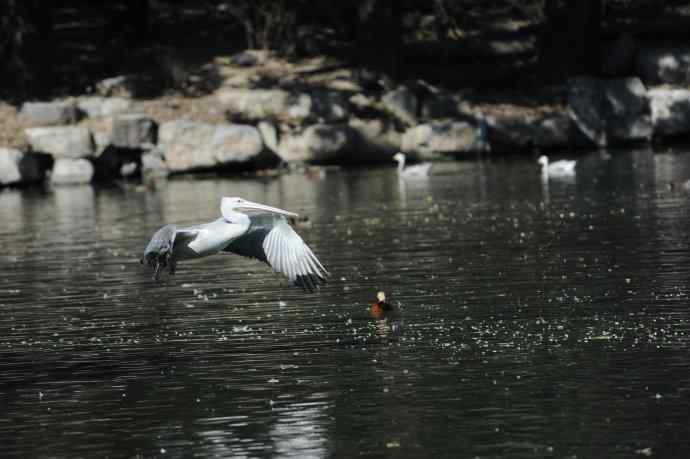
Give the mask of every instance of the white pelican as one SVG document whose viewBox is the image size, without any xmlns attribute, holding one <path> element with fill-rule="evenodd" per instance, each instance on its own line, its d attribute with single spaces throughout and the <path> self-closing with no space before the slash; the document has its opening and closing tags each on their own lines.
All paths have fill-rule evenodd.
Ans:
<svg viewBox="0 0 690 459">
<path fill-rule="evenodd" d="M 576 160 L 561 160 L 550 163 L 548 157 L 542 154 L 537 161 L 542 166 L 542 177 L 545 178 L 551 177 L 556 178 L 561 178 L 574 177 L 576 173 L 575 168 L 576 164 Z"/>
<path fill-rule="evenodd" d="M 428 162 L 425 162 L 405 167 L 406 160 L 406 156 L 402 153 L 398 152 L 392 158 L 398 162 L 398 173 L 400 177 L 405 178 L 426 177 L 429 175 L 432 164 Z"/>
<path fill-rule="evenodd" d="M 299 217 L 295 213 L 269 206 L 252 202 L 236 197 L 222 197 L 220 209 L 222 217 L 214 221 L 185 228 L 180 228 L 172 224 L 165 225 L 155 233 L 146 247 L 141 263 L 146 263 L 154 269 L 154 279 L 158 281 L 161 270 L 168 265 L 170 273 L 174 275 L 177 261 L 203 257 L 221 252 L 232 252 L 243 256 L 255 258 L 266 263 L 276 271 L 287 276 L 291 284 L 301 287 L 306 291 L 313 292 L 323 283 L 329 274 L 307 245 L 288 223 L 285 217 Z"/>
</svg>

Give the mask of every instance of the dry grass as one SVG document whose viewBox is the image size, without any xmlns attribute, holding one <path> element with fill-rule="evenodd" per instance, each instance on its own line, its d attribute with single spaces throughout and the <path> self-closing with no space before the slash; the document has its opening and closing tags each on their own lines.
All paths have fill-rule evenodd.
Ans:
<svg viewBox="0 0 690 459">
<path fill-rule="evenodd" d="M 25 148 L 27 144 L 27 141 L 24 135 L 24 129 L 29 126 L 28 124 L 19 119 L 16 108 L 13 106 L 4 102 L 0 102 L 0 118 L 2 121 L 0 124 L 0 147 Z"/>
</svg>

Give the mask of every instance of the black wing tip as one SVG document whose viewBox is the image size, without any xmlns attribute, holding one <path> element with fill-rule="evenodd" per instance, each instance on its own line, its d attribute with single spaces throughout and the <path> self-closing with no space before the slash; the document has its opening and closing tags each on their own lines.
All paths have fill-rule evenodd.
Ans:
<svg viewBox="0 0 690 459">
<path fill-rule="evenodd" d="M 320 289 L 320 285 L 326 284 L 327 282 L 325 278 L 320 275 L 310 273 L 305 275 L 298 275 L 293 283 L 295 286 L 300 287 L 307 293 L 314 293 Z"/>
</svg>

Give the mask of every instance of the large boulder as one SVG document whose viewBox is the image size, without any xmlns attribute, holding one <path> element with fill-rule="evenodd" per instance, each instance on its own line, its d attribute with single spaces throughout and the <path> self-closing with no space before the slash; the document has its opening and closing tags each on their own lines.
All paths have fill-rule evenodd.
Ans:
<svg viewBox="0 0 690 459">
<path fill-rule="evenodd" d="M 247 120 L 260 120 L 266 118 L 274 118 L 286 120 L 301 120 L 310 116 L 312 112 L 312 101 L 310 96 L 306 94 L 295 94 L 279 89 L 245 89 L 223 88 L 216 93 L 218 100 L 226 109 L 231 117 L 237 117 Z"/>
<path fill-rule="evenodd" d="M 260 121 L 256 126 L 260 133 L 264 144 L 271 152 L 277 153 L 278 151 L 279 138 L 278 131 L 274 123 L 266 121 Z"/>
<path fill-rule="evenodd" d="M 224 88 L 216 92 L 217 98 L 225 108 L 230 119 L 257 121 L 267 119 L 275 119 L 285 121 L 300 122 L 307 119 L 332 122 L 346 118 L 348 114 L 347 100 L 338 93 L 331 91 L 316 91 L 311 94 L 290 92 L 280 89 L 246 89 Z"/>
<path fill-rule="evenodd" d="M 81 158 L 74 159 L 72 158 L 59 158 L 55 160 L 51 175 L 51 183 L 58 185 L 75 184 L 82 184 L 89 183 L 92 179 L 94 175 L 94 166 L 89 160 Z"/>
<path fill-rule="evenodd" d="M 676 136 L 690 133 L 690 90 L 686 89 L 675 89 L 661 87 L 648 90 L 648 95 L 650 100 L 652 120 L 655 136 Z"/>
<path fill-rule="evenodd" d="M 596 145 L 602 147 L 617 143 L 622 143 L 649 139 L 652 133 L 651 112 L 645 88 L 639 78 L 635 77 L 621 79 L 600 79 L 585 77 L 571 79 L 569 90 L 568 103 L 568 110 L 571 117 L 582 133 Z"/>
<path fill-rule="evenodd" d="M 690 83 L 690 47 L 686 46 L 654 45 L 641 46 L 636 55 L 635 66 L 636 73 L 641 76 L 644 81 L 653 84 L 686 84 Z"/>
<path fill-rule="evenodd" d="M 492 151 L 508 151 L 523 150 L 533 148 L 555 148 L 571 146 L 577 141 L 577 129 L 570 118 L 567 112 L 563 111 L 523 113 L 519 111 L 514 112 L 496 113 L 486 117 L 488 128 L 488 138 Z"/>
<path fill-rule="evenodd" d="M 33 151 L 50 154 L 55 157 L 74 158 L 79 158 L 91 156 L 95 152 L 93 138 L 90 131 L 86 127 L 78 126 L 59 126 L 55 127 L 40 127 L 24 129 L 29 143 Z"/>
<path fill-rule="evenodd" d="M 45 164 L 46 162 L 42 155 L 31 153 L 27 153 L 16 149 L 6 148 L 0 148 L 0 185 L 20 184 L 41 181 L 44 179 L 46 170 Z"/>
<path fill-rule="evenodd" d="M 131 108 L 132 104 L 131 100 L 119 97 L 107 97 L 92 96 L 81 98 L 77 101 L 77 106 L 81 112 L 85 114 L 87 117 L 96 118 L 111 116 L 121 113 L 126 112 Z"/>
<path fill-rule="evenodd" d="M 79 113 L 74 102 L 70 101 L 51 101 L 49 102 L 25 102 L 22 106 L 19 113 L 20 119 L 34 125 L 41 125 L 45 126 L 52 125 L 62 125 L 74 123 L 79 120 Z"/>
<path fill-rule="evenodd" d="M 349 116 L 348 100 L 339 91 L 315 90 L 310 95 L 312 102 L 312 109 L 311 118 L 320 122 L 326 122 L 333 123 L 343 120 Z"/>
<path fill-rule="evenodd" d="M 157 136 L 157 124 L 152 118 L 145 114 L 134 113 L 118 115 L 113 118 L 111 141 L 113 145 L 120 148 L 139 149 L 149 148 L 156 144 Z"/>
<path fill-rule="evenodd" d="M 357 145 L 357 136 L 355 131 L 346 124 L 316 124 L 308 127 L 302 132 L 282 136 L 278 149 L 280 157 L 285 161 L 326 162 L 346 159 L 349 153 L 353 152 Z"/>
<path fill-rule="evenodd" d="M 426 124 L 422 124 L 408 129 L 404 134 L 402 140 L 402 150 L 406 152 L 413 152 L 424 158 L 430 158 L 440 154 L 459 154 L 486 151 L 486 135 L 482 131 L 482 126 L 464 121 L 435 121 Z"/>
<path fill-rule="evenodd" d="M 381 119 L 368 119 L 350 118 L 349 125 L 357 134 L 358 147 L 353 155 L 361 161 L 368 162 L 386 161 L 391 159 L 392 155 L 401 150 L 402 140 L 402 134 L 396 130 L 392 121 Z"/>
<path fill-rule="evenodd" d="M 161 124 L 159 131 L 159 146 L 164 150 L 167 167 L 173 172 L 177 172 L 211 168 L 222 165 L 239 165 L 248 163 L 258 159 L 264 148 L 260 133 L 253 126 L 232 124 L 214 124 L 181 120 L 175 120 Z"/>
<path fill-rule="evenodd" d="M 455 117 L 468 118 L 472 118 L 476 117 L 476 109 L 473 105 L 469 103 L 465 96 L 461 93 L 449 93 L 439 91 L 428 95 L 423 101 L 421 108 L 421 116 L 425 119 L 434 119 Z"/>
<path fill-rule="evenodd" d="M 414 125 L 417 121 L 417 113 L 419 106 L 419 102 L 417 97 L 408 87 L 401 86 L 396 89 L 387 93 L 382 97 L 381 102 L 384 109 L 389 113 L 406 125 Z"/>
</svg>

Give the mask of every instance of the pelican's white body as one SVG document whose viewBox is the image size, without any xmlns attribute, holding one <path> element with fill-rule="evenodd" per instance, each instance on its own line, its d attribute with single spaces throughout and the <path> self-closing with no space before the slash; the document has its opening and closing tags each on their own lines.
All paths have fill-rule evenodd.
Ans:
<svg viewBox="0 0 690 459">
<path fill-rule="evenodd" d="M 226 247 L 234 240 L 246 232 L 249 225 L 249 219 L 245 216 L 246 222 L 228 222 L 224 218 L 220 218 L 212 222 L 187 228 L 180 228 L 177 233 L 184 236 L 184 234 L 195 235 L 190 239 L 185 241 L 176 247 L 175 257 L 180 260 L 198 258 L 218 253 Z"/>
<path fill-rule="evenodd" d="M 324 281 L 328 273 L 312 251 L 289 225 L 285 217 L 299 217 L 295 213 L 238 198 L 221 198 L 221 217 L 211 222 L 178 229 L 173 225 L 166 225 L 155 233 L 144 252 L 144 258 L 155 270 L 155 277 L 157 281 L 160 268 L 170 264 L 170 274 L 174 273 L 176 262 L 180 260 L 200 258 L 222 252 L 230 252 L 264 261 L 277 272 L 284 273 L 292 283 L 312 292 Z M 266 219 L 271 214 L 278 215 Z"/>
</svg>

